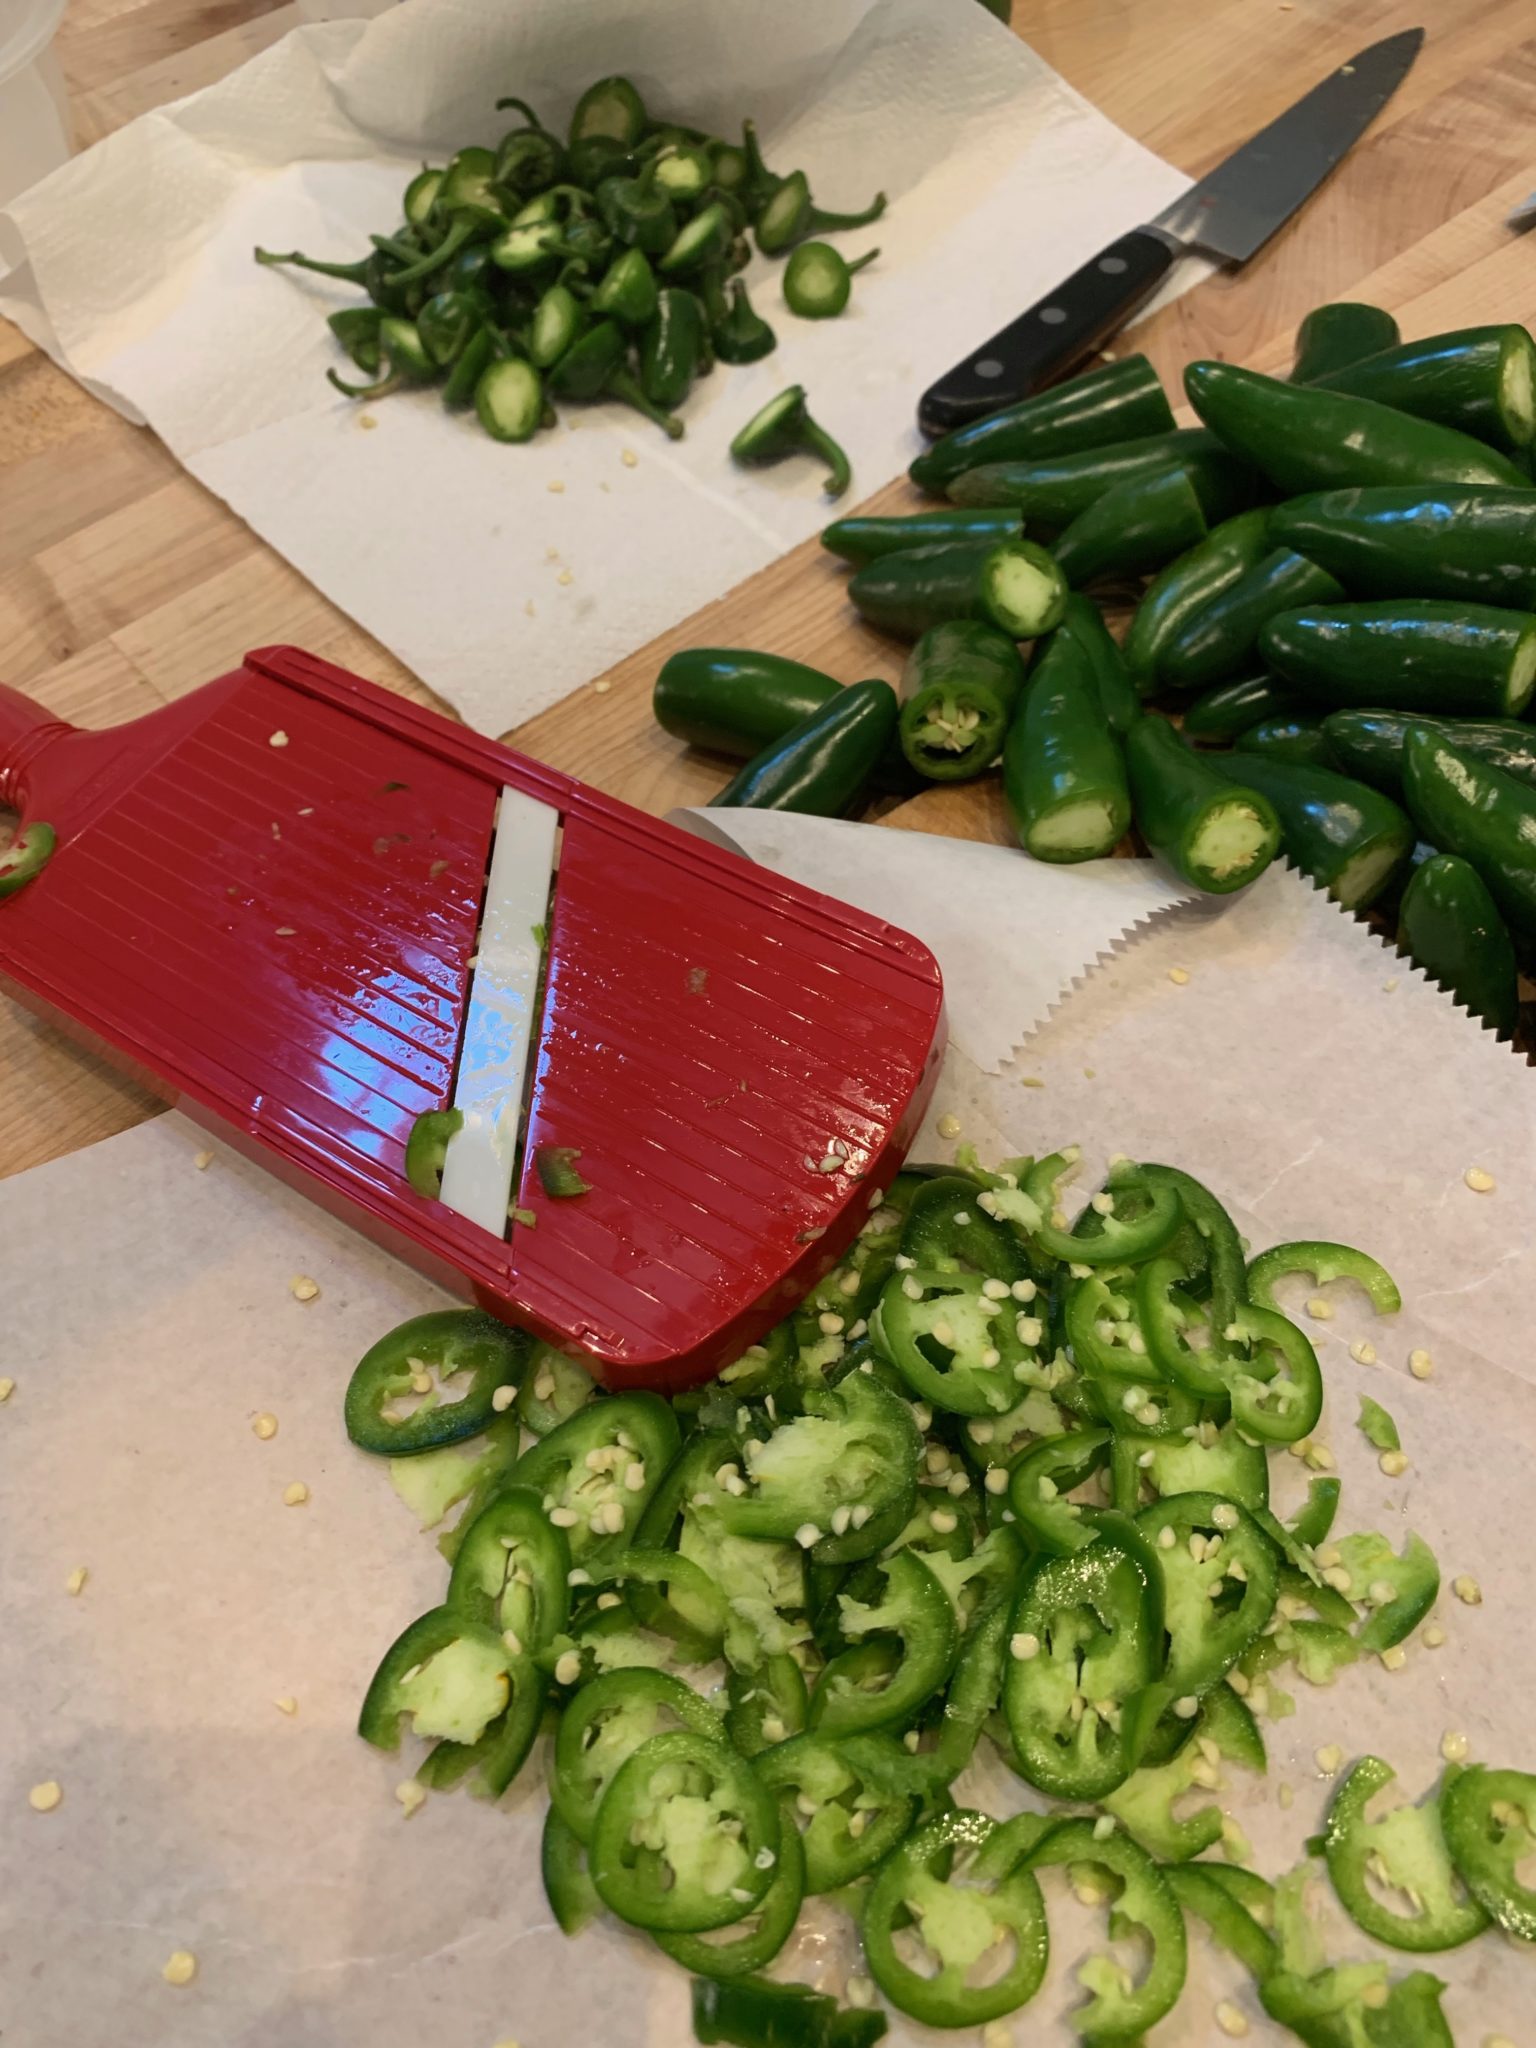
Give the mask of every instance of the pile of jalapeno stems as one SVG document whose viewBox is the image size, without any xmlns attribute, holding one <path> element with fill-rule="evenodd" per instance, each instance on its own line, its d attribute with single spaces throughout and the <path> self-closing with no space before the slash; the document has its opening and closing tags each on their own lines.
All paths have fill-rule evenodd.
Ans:
<svg viewBox="0 0 1536 2048">
<path fill-rule="evenodd" d="M 1465 1741 L 1424 1804 L 1383 1816 L 1393 1764 L 1363 1755 L 1339 1784 L 1310 1858 L 1272 1884 L 1220 1803 L 1232 1773 L 1265 1771 L 1264 1719 L 1289 1712 L 1282 1677 L 1324 1685 L 1365 1657 L 1395 1668 L 1440 1595 L 1439 1565 L 1422 1539 L 1334 1533 L 1343 1488 L 1313 1439 L 1325 1393 L 1316 1351 L 1277 1301 L 1277 1287 L 1351 1282 L 1385 1318 L 1402 1306 L 1394 1280 L 1366 1253 L 1329 1241 L 1282 1244 L 1251 1259 L 1219 1198 L 1180 1169 L 1119 1160 L 1073 1221 L 1063 1211 L 1076 1148 L 987 1170 L 963 1147 L 951 1165 L 909 1168 L 878 1196 L 855 1246 L 794 1312 L 702 1391 L 601 1396 L 580 1364 L 473 1311 L 421 1316 L 379 1341 L 354 1372 L 344 1410 L 352 1441 L 389 1459 L 398 1490 L 430 1521 L 463 1499 L 443 1603 L 411 1623 L 384 1655 L 360 1712 L 364 1739 L 395 1751 L 406 1731 L 433 1744 L 401 1801 L 464 1783 L 495 1799 L 529 1766 L 540 1727 L 554 1720 L 542 1875 L 557 1924 L 573 1936 L 606 1911 L 691 1972 L 699 2041 L 868 2048 L 887 2028 L 875 1999 L 936 2028 L 985 2026 L 1030 2005 L 1049 1964 L 1052 1872 L 1145 1937 L 1139 1976 L 1100 1956 L 1078 1972 L 1090 1999 L 1072 2018 L 1088 2043 L 1130 2043 L 1180 2005 L 1191 1935 L 1205 1932 L 1242 1964 L 1262 2010 L 1316 2048 L 1452 2048 L 1435 1976 L 1326 1954 L 1307 1892 L 1324 1872 L 1357 1929 L 1413 1962 L 1499 1926 L 1516 1941 L 1536 1940 L 1536 1902 L 1515 1867 L 1536 1845 L 1536 1777 L 1467 1764 Z M 865 1960 L 836 1999 L 764 1976 L 818 1895 L 854 1916 Z M 987 1741 L 1042 1805 L 1003 1821 L 954 1803 L 952 1789 Z M 1316 1474 L 1289 1522 L 1270 1507 L 1271 1458 L 1289 1448 Z M 1390 1474 L 1407 1464 L 1390 1413 L 1367 1400 L 1358 1424 Z M 1243 2008 L 1223 2000 L 1214 2016 L 1224 2034 L 1247 2031 Z"/>
</svg>

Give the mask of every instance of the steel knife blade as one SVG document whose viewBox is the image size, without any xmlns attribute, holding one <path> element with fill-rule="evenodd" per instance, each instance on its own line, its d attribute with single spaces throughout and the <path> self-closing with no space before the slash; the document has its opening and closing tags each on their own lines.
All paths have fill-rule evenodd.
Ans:
<svg viewBox="0 0 1536 2048">
<path fill-rule="evenodd" d="M 1104 343 L 1156 289 L 1180 256 L 1198 250 L 1235 266 L 1246 262 L 1308 198 L 1364 132 L 1407 74 L 1424 40 L 1418 27 L 1381 39 L 1342 64 L 1150 222 L 1122 236 L 972 353 L 925 392 L 919 406 L 919 426 L 935 436 L 1017 401 L 1061 376 Z"/>
</svg>

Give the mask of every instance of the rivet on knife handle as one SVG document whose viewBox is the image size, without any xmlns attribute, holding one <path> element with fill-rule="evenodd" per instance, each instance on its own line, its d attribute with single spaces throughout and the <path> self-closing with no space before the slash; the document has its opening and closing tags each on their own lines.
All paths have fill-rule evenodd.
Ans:
<svg viewBox="0 0 1536 2048">
<path fill-rule="evenodd" d="M 1103 343 L 1158 286 L 1181 251 L 1179 244 L 1151 229 L 1138 228 L 1121 237 L 976 350 L 929 389 L 919 403 L 919 426 L 926 435 L 937 436 L 1024 398 L 1064 374 Z"/>
</svg>

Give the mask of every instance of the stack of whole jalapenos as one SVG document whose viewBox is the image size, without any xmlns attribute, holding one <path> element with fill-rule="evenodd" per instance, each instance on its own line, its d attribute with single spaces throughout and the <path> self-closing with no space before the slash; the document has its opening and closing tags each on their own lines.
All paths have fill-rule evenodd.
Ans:
<svg viewBox="0 0 1536 2048">
<path fill-rule="evenodd" d="M 652 118 L 630 80 L 609 76 L 581 94 L 563 137 L 547 129 L 520 98 L 497 101 L 521 117 L 495 147 L 466 146 L 443 167 L 424 167 L 404 190 L 402 222 L 355 262 L 329 262 L 294 252 L 255 251 L 258 263 L 290 265 L 362 287 L 370 303 L 336 311 L 328 323 L 361 379 L 328 373 L 338 391 L 368 400 L 405 386 L 438 384 L 448 408 L 473 408 L 487 434 L 521 443 L 554 421 L 556 402 L 608 398 L 632 406 L 675 440 L 685 431 L 675 411 L 714 362 L 752 363 L 777 346 L 773 328 L 753 307 L 741 277 L 753 235 L 760 252 L 789 256 L 783 292 L 791 313 L 828 318 L 847 306 L 853 276 L 878 250 L 850 263 L 816 235 L 878 219 L 884 195 L 856 213 L 831 213 L 815 205 L 804 172 L 777 173 L 766 165 L 750 120 L 740 146 L 693 127 Z M 804 449 L 827 461 L 834 491 L 849 480 L 843 451 L 807 415 L 797 386 L 739 434 L 734 452 L 745 462 L 767 462 Z"/>
<path fill-rule="evenodd" d="M 1111 853 L 1130 826 L 1191 885 L 1220 894 L 1252 882 L 1279 850 L 1347 909 L 1396 908 L 1400 946 L 1476 1015 L 1507 1036 L 1517 1025 L 1517 960 L 1536 945 L 1536 728 L 1524 721 L 1536 690 L 1536 344 L 1521 325 L 1490 325 L 1403 342 L 1389 313 L 1341 302 L 1317 308 L 1303 323 L 1287 381 L 1213 361 L 1189 365 L 1184 384 L 1201 424 L 1179 429 L 1155 370 L 1142 355 L 1114 361 L 945 436 L 911 463 L 910 480 L 944 502 L 901 517 L 846 516 L 824 531 L 823 545 L 853 568 L 848 595 L 868 623 L 914 642 L 898 684 L 894 757 L 888 735 L 863 753 L 863 793 L 907 788 L 972 778 L 998 767 L 1018 840 L 1036 858 L 1070 863 Z M 672 658 L 657 681 L 657 719 L 690 743 L 749 756 L 765 746 L 807 745 L 841 719 L 833 679 L 818 677 L 819 695 L 764 686 L 753 667 L 769 657 L 694 651 Z M 1118 645 L 1084 585 L 1118 598 L 1141 592 Z M 747 769 L 722 801 L 773 801 L 772 784 Z M 846 807 L 846 781 L 827 784 Z"/>
</svg>

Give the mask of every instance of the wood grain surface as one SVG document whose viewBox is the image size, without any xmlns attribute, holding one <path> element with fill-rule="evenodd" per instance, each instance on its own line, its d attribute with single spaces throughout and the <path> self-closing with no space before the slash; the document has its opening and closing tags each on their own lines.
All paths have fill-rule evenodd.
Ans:
<svg viewBox="0 0 1536 2048">
<path fill-rule="evenodd" d="M 1144 324 L 1135 334 L 1175 391 L 1183 361 L 1204 354 L 1283 369 L 1296 323 L 1320 299 L 1358 296 L 1392 308 L 1408 336 L 1482 321 L 1536 318 L 1536 241 L 1511 234 L 1505 217 L 1536 183 L 1536 18 L 1529 0 L 1146 0 L 1015 0 L 1014 25 L 1061 73 L 1136 137 L 1190 173 L 1199 175 L 1329 68 L 1372 39 L 1421 22 L 1428 39 L 1403 89 L 1323 191 L 1244 272 L 1211 280 Z M 107 725 L 169 700 L 231 666 L 250 645 L 292 640 L 427 703 L 433 695 L 179 468 L 157 441 L 88 396 L 0 319 L 0 675 L 76 723 Z M 507 736 L 517 746 L 652 811 L 707 798 L 725 778 L 721 763 L 685 753 L 651 724 L 648 695 L 659 662 L 673 649 L 703 642 L 768 647 L 848 678 L 898 675 L 903 649 L 860 625 L 843 600 L 841 574 L 811 542 Z M 297 8 L 255 0 L 71 0 L 57 41 L 82 145 L 225 74 L 299 24 Z M 140 1121 L 156 1106 L 0 997 L 0 1178 Z M 887 822 L 978 838 L 1008 838 L 995 787 L 930 791 Z M 897 483 L 868 501 L 873 509 L 908 510 L 916 495 Z"/>
</svg>

